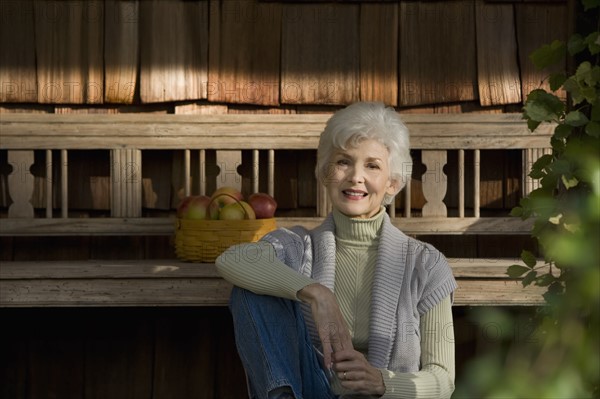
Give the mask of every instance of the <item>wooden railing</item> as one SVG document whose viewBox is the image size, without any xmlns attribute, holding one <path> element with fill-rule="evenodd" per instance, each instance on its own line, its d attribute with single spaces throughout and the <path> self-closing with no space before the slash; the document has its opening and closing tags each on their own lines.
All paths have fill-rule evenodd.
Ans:
<svg viewBox="0 0 600 399">
<path fill-rule="evenodd" d="M 143 217 L 141 169 L 145 150 L 174 150 L 183 152 L 183 178 L 184 194 L 191 194 L 191 175 L 200 175 L 199 194 L 206 193 L 206 151 L 216 151 L 216 165 L 221 167 L 218 185 L 240 187 L 242 181 L 236 170 L 242 162 L 242 151 L 251 151 L 252 191 L 258 191 L 260 177 L 266 174 L 267 190 L 272 196 L 275 191 L 275 153 L 280 150 L 315 150 L 319 136 L 329 115 L 314 114 L 296 115 L 71 115 L 3 114 L 0 118 L 0 147 L 12 169 L 7 180 L 11 203 L 4 218 L 0 219 L 0 236 L 125 235 L 172 235 L 174 230 L 174 217 Z M 468 114 L 452 115 L 410 114 L 402 116 L 411 133 L 411 148 L 420 152 L 421 160 L 426 167 L 421 183 L 426 202 L 417 218 L 412 213 L 410 184 L 402 193 L 404 206 L 397 215 L 395 206 L 388 209 L 393 223 L 408 234 L 530 234 L 530 222 L 506 216 L 483 218 L 480 212 L 480 164 L 483 150 L 524 150 L 524 176 L 533 156 L 548 147 L 552 126 L 542 126 L 533 133 L 529 132 L 520 114 Z M 72 217 L 68 203 L 69 190 L 79 183 L 68 181 L 69 155 L 72 150 L 108 150 L 110 157 L 110 217 Z M 463 287 L 472 287 L 458 304 L 487 304 L 491 301 L 524 305 L 542 302 L 538 291 L 521 289 L 518 281 L 509 280 L 499 269 L 505 270 L 506 260 L 451 260 Z M 80 281 L 88 263 L 82 262 L 44 267 L 45 278 L 36 275 L 40 262 L 4 262 L 0 268 L 1 306 L 29 306 L 60 303 L 85 304 L 83 299 L 61 302 L 48 299 L 29 300 L 23 296 L 28 290 L 19 288 L 17 281 Z M 301 224 L 309 228 L 319 224 L 330 208 L 324 189 L 319 188 L 317 194 L 315 217 L 280 217 L 277 222 L 281 228 Z M 34 151 L 44 155 L 46 174 L 42 180 L 46 210 L 40 215 L 30 202 L 36 181 L 29 171 L 34 162 Z M 458 151 L 457 186 L 456 216 L 450 216 L 444 200 L 449 185 L 445 169 L 448 151 Z M 119 271 L 147 282 L 159 280 L 149 278 L 148 267 L 169 266 L 163 262 L 139 262 Z M 99 272 L 103 277 L 94 276 L 99 269 L 97 263 L 89 270 L 94 281 L 116 281 L 105 274 L 117 270 L 114 261 Z M 156 303 L 149 292 L 146 299 L 107 300 L 110 305 Z M 220 297 L 207 299 L 204 304 L 225 303 L 227 291 L 218 290 Z M 195 278 L 204 281 L 216 278 L 206 267 Z M 171 261 L 172 270 L 183 270 L 194 275 L 194 269 L 183 266 L 180 262 Z M 60 205 L 53 203 L 53 190 L 59 190 Z M 199 160 L 199 171 L 192 171 L 192 157 Z M 267 158 L 266 167 L 261 167 L 260 156 Z M 104 303 L 100 300 L 87 301 L 88 305 Z M 473 182 L 465 182 L 465 175 L 473 176 Z M 498 290 L 498 285 L 509 287 L 506 291 Z M 203 303 L 196 296 L 192 303 Z M 54 269 L 53 279 L 46 274 Z M 466 208 L 467 199 L 473 206 Z M 186 274 L 183 279 L 193 278 Z"/>
</svg>

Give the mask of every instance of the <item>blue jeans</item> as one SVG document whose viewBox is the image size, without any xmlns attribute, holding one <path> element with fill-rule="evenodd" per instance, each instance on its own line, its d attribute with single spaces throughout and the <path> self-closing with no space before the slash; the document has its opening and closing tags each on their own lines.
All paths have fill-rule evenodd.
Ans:
<svg viewBox="0 0 600 399">
<path fill-rule="evenodd" d="M 299 304 L 294 301 L 270 296 L 258 295 L 238 287 L 234 287 L 230 301 L 230 308 L 233 318 L 237 349 L 247 375 L 252 398 L 267 399 L 269 392 L 277 388 L 286 386 L 290 387 L 296 399 L 335 399 L 336 397 L 331 391 L 328 379 L 311 341 Z"/>
</svg>

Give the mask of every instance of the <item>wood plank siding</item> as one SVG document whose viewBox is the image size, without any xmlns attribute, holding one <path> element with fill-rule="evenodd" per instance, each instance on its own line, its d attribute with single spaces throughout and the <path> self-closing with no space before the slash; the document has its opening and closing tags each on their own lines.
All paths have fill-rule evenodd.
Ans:
<svg viewBox="0 0 600 399">
<path fill-rule="evenodd" d="M 567 2 L 488 2 L 484 0 L 348 2 L 297 2 L 222 0 L 200 1 L 164 0 L 56 1 L 3 1 L 2 50 L 0 57 L 0 101 L 6 103 L 89 104 L 152 104 L 160 102 L 203 101 L 220 104 L 250 104 L 259 106 L 282 107 L 286 104 L 301 105 L 344 105 L 359 100 L 375 100 L 402 107 L 469 102 L 487 106 L 521 103 L 531 90 L 540 86 L 545 74 L 535 70 L 527 56 L 533 49 L 553 40 L 566 38 L 569 12 Z"/>
</svg>

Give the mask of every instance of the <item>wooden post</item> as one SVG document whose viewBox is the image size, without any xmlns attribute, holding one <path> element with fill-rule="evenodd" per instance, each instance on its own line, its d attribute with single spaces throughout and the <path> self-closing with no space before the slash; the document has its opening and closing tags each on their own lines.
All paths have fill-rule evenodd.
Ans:
<svg viewBox="0 0 600 399">
<path fill-rule="evenodd" d="M 141 179 L 142 163 L 141 151 L 136 149 L 113 149 L 111 153 L 111 217 L 141 217 L 142 201 L 141 191 L 142 187 L 142 177 Z"/>
<path fill-rule="evenodd" d="M 61 152 L 61 218 L 68 218 L 68 151 L 63 149 Z"/>
<path fill-rule="evenodd" d="M 408 175 L 407 180 L 408 180 L 405 186 L 404 190 L 405 206 L 405 210 L 404 215 L 407 219 L 411 217 L 411 191 L 412 177 Z"/>
<path fill-rule="evenodd" d="M 474 217 L 480 217 L 480 150 L 475 148 L 474 153 Z"/>
<path fill-rule="evenodd" d="M 45 190 L 46 200 L 46 218 L 53 218 L 53 169 L 52 150 L 46 150 L 46 166 L 45 164 L 46 172 Z"/>
<path fill-rule="evenodd" d="M 259 151 L 255 149 L 254 149 L 252 153 L 252 192 L 255 193 L 259 191 Z"/>
<path fill-rule="evenodd" d="M 274 196 L 274 174 L 275 160 L 274 151 L 275 150 L 271 149 L 268 152 L 268 194 L 272 196 Z"/>
<path fill-rule="evenodd" d="M 464 150 L 460 149 L 458 153 L 459 156 L 458 161 L 458 167 L 459 201 L 459 217 L 464 218 L 465 214 L 465 175 L 464 154 Z"/>
<path fill-rule="evenodd" d="M 185 149 L 184 152 L 184 195 L 187 196 L 191 195 L 191 154 L 189 149 Z"/>
<path fill-rule="evenodd" d="M 205 151 L 206 150 L 203 149 L 199 150 L 199 194 L 202 195 L 206 195 L 206 158 Z"/>
</svg>

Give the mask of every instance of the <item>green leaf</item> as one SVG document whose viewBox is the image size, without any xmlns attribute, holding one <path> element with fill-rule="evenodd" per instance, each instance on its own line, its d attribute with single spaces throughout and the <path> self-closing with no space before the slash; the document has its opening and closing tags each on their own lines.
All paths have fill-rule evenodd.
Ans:
<svg viewBox="0 0 600 399">
<path fill-rule="evenodd" d="M 574 127 L 566 124 L 558 124 L 555 129 L 554 132 L 554 137 L 560 139 L 566 139 L 571 133 Z"/>
<path fill-rule="evenodd" d="M 543 46 L 532 52 L 529 57 L 535 66 L 540 70 L 557 63 L 565 57 L 567 47 L 563 41 L 555 40 L 551 44 L 547 44 Z"/>
<path fill-rule="evenodd" d="M 551 168 L 552 172 L 558 177 L 559 175 L 566 174 L 570 174 L 571 172 L 571 163 L 566 159 L 557 159 L 552 163 Z"/>
<path fill-rule="evenodd" d="M 529 285 L 534 281 L 537 276 L 537 272 L 532 270 L 523 278 L 522 283 L 523 287 L 525 287 Z"/>
<path fill-rule="evenodd" d="M 575 75 L 579 81 L 584 80 L 585 80 L 591 75 L 591 71 L 592 67 L 590 62 L 589 61 L 585 61 L 578 65 Z"/>
<path fill-rule="evenodd" d="M 540 276 L 536 279 L 536 283 L 535 284 L 539 286 L 544 287 L 548 286 L 556 280 L 556 279 L 552 274 L 548 273 Z"/>
<path fill-rule="evenodd" d="M 544 170 L 540 169 L 532 169 L 528 175 L 530 177 L 533 179 L 540 179 L 546 176 L 547 174 Z"/>
<path fill-rule="evenodd" d="M 595 103 L 592 105 L 591 116 L 591 120 L 594 121 L 600 122 L 600 103 Z"/>
<path fill-rule="evenodd" d="M 586 125 L 585 130 L 586 134 L 593 137 L 599 138 L 600 136 L 600 122 L 595 121 L 591 121 Z"/>
<path fill-rule="evenodd" d="M 528 129 L 532 132 L 536 130 L 537 128 L 541 123 L 540 121 L 535 121 L 531 119 L 528 119 L 527 122 Z"/>
<path fill-rule="evenodd" d="M 549 218 L 548 221 L 553 224 L 557 225 L 559 224 L 562 217 L 563 217 L 562 213 L 555 216 Z"/>
<path fill-rule="evenodd" d="M 584 39 L 581 35 L 577 34 L 576 34 L 570 37 L 567 45 L 568 51 L 571 56 L 575 55 L 580 52 L 584 50 L 588 45 L 584 40 Z"/>
<path fill-rule="evenodd" d="M 523 214 L 523 208 L 518 206 L 517 206 L 513 208 L 512 208 L 510 212 L 510 216 L 517 217 L 521 217 Z"/>
<path fill-rule="evenodd" d="M 530 268 L 524 266 L 518 265 L 515 264 L 508 267 L 506 274 L 511 278 L 518 278 L 520 277 L 527 272 L 531 270 Z"/>
<path fill-rule="evenodd" d="M 585 98 L 581 93 L 581 88 L 579 82 L 574 76 L 570 77 L 564 82 L 563 87 L 566 91 L 570 93 L 572 98 L 573 104 L 576 105 L 582 102 Z"/>
<path fill-rule="evenodd" d="M 556 74 L 551 74 L 549 78 L 549 84 L 550 88 L 552 91 L 556 91 L 561 88 L 561 87 L 566 80 L 567 78 L 565 74 L 563 73 L 554 73 Z"/>
<path fill-rule="evenodd" d="M 580 89 L 580 95 L 587 101 L 592 104 L 596 102 L 597 98 L 596 90 L 594 87 L 586 86 L 585 86 Z"/>
<path fill-rule="evenodd" d="M 526 265 L 530 268 L 533 269 L 537 263 L 537 259 L 535 255 L 529 251 L 525 250 L 522 250 L 521 254 L 521 258 Z"/>
<path fill-rule="evenodd" d="M 553 158 L 554 157 L 550 154 L 544 154 L 534 162 L 533 166 L 532 164 L 532 169 L 535 169 L 540 170 L 545 168 L 548 164 L 552 162 Z"/>
<path fill-rule="evenodd" d="M 559 281 L 554 281 L 548 288 L 548 293 L 552 294 L 553 295 L 558 295 L 563 293 L 564 292 L 564 288 L 563 284 Z"/>
<path fill-rule="evenodd" d="M 558 97 L 541 89 L 536 89 L 529 93 L 525 106 L 523 108 L 527 118 L 540 122 L 557 120 L 563 114 L 565 105 Z"/>
<path fill-rule="evenodd" d="M 554 136 L 552 136 L 550 140 L 551 145 L 554 152 L 559 154 L 563 152 L 565 149 L 565 141 Z"/>
<path fill-rule="evenodd" d="M 600 51 L 600 32 L 597 31 L 592 33 L 586 37 L 585 42 L 588 46 L 588 48 L 592 56 L 593 55 L 598 54 Z"/>
<path fill-rule="evenodd" d="M 568 113 L 565 118 L 565 123 L 572 126 L 577 127 L 582 126 L 589 122 L 589 119 L 581 112 L 577 110 Z"/>
<path fill-rule="evenodd" d="M 584 7 L 584 11 L 589 11 L 587 10 L 592 9 L 600 6 L 600 0 L 582 0 L 582 3 Z"/>
<path fill-rule="evenodd" d="M 577 186 L 579 182 L 577 178 L 575 177 L 568 177 L 564 175 L 562 175 L 561 178 L 562 181 L 565 187 L 565 188 L 569 189 Z"/>
</svg>

